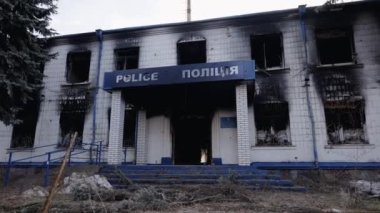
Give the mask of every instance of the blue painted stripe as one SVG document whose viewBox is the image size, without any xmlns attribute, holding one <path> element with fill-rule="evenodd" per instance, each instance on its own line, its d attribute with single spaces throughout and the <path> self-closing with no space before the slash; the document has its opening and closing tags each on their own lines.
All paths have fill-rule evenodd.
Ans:
<svg viewBox="0 0 380 213">
<path fill-rule="evenodd" d="M 163 169 L 186 170 L 218 169 L 223 170 L 233 169 L 240 170 L 263 169 L 271 169 L 275 170 L 288 169 L 316 169 L 314 162 L 255 162 L 251 163 L 251 166 L 225 165 L 227 164 L 219 165 L 181 165 L 163 165 L 157 164 L 153 165 L 139 166 L 134 165 L 131 161 L 125 164 L 119 166 L 126 170 L 140 170 Z M 321 169 L 380 169 L 380 162 L 320 162 L 319 167 Z M 12 166 L 15 167 L 25 167 L 23 168 L 32 167 L 45 167 L 45 161 L 43 162 L 33 162 L 13 163 Z M 83 165 L 90 164 L 89 162 L 71 162 L 70 165 Z M 7 162 L 0 162 L 0 167 L 7 167 Z M 60 165 L 60 162 L 52 162 L 51 165 Z M 107 166 L 106 162 L 100 164 Z M 127 166 L 126 168 L 123 166 Z"/>
<path fill-rule="evenodd" d="M 255 167 L 258 169 L 312 169 L 316 169 L 315 164 L 314 162 L 254 162 L 256 163 L 251 163 L 251 166 Z M 380 169 L 380 162 L 319 162 L 319 169 Z"/>
</svg>

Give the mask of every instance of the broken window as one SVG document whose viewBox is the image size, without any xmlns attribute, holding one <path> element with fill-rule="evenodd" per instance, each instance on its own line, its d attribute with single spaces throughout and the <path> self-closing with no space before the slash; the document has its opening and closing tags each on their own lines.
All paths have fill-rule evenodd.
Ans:
<svg viewBox="0 0 380 213">
<path fill-rule="evenodd" d="M 62 94 L 60 95 L 59 102 L 61 110 L 67 112 L 85 112 L 90 108 L 90 104 L 92 100 L 90 89 L 83 85 L 75 85 L 77 86 L 72 87 L 74 86 L 64 87 L 62 90 Z"/>
<path fill-rule="evenodd" d="M 254 108 L 255 120 L 257 135 L 257 146 L 287 146 L 291 145 L 290 138 L 289 120 L 289 116 L 288 103 L 280 101 L 272 101 L 266 102 L 255 103 Z"/>
<path fill-rule="evenodd" d="M 364 129 L 365 123 L 364 103 L 361 99 L 356 101 L 330 101 L 325 103 L 325 112 L 327 129 L 328 137 L 328 143 L 333 145 L 340 144 L 363 144 L 368 143 L 365 137 Z"/>
<path fill-rule="evenodd" d="M 316 32 L 316 38 L 320 64 L 334 64 L 341 63 L 354 62 L 355 57 L 353 41 L 352 34 L 352 30 L 342 29 L 335 29 L 333 30 L 320 30 Z"/>
<path fill-rule="evenodd" d="M 265 69 L 279 67 L 283 67 L 283 54 L 282 35 L 280 32 L 275 34 L 259 35 L 255 35 L 251 36 L 251 55 L 253 60 L 255 60 L 256 66 L 259 69 Z"/>
<path fill-rule="evenodd" d="M 115 69 L 117 70 L 136 69 L 138 68 L 139 54 L 139 48 L 137 47 L 131 47 L 133 48 L 129 48 L 119 49 L 115 50 L 115 58 L 116 56 L 115 65 Z"/>
<path fill-rule="evenodd" d="M 39 109 L 40 105 L 39 92 L 38 95 L 35 95 L 34 99 L 27 102 L 22 108 L 22 110 L 17 113 L 17 118 L 21 120 L 22 123 L 14 125 L 12 135 L 11 148 L 29 148 L 33 147 L 37 122 L 38 121 Z"/>
<path fill-rule="evenodd" d="M 187 40 L 182 40 L 177 43 L 178 60 L 178 64 L 185 64 L 202 63 L 206 63 L 206 40 L 202 38 L 197 38 L 199 39 Z"/>
<path fill-rule="evenodd" d="M 262 75 L 258 74 L 257 77 L 255 84 L 255 102 L 273 102 L 284 101 L 284 83 L 281 82 L 285 81 L 280 77 L 278 76 L 262 77 Z"/>
<path fill-rule="evenodd" d="M 61 137 L 58 146 L 65 147 L 69 145 L 71 136 L 76 132 L 78 132 L 76 140 L 76 146 L 80 146 L 82 144 L 83 128 L 84 128 L 85 116 L 90 106 L 91 100 L 90 92 L 87 86 L 81 85 L 77 85 L 73 86 L 67 86 L 62 89 L 62 93 L 60 97 L 60 106 L 61 110 L 60 117 L 60 127 Z"/>
<path fill-rule="evenodd" d="M 323 88 L 323 99 L 324 97 L 325 104 L 330 104 L 336 102 L 342 101 L 346 101 L 359 96 L 358 90 L 357 87 L 353 81 L 348 74 L 334 73 L 330 73 L 332 74 L 326 74 L 323 79 L 323 82 L 321 82 L 324 87 Z"/>
<path fill-rule="evenodd" d="M 63 110 L 60 115 L 60 121 L 59 119 L 61 133 L 60 136 L 60 140 L 58 144 L 58 147 L 68 147 L 70 143 L 71 139 L 75 132 L 77 132 L 77 137 L 75 142 L 75 146 L 81 146 L 82 142 L 83 133 L 85 117 L 85 112 L 83 111 L 67 111 Z"/>
<path fill-rule="evenodd" d="M 128 103 L 125 109 L 124 124 L 123 144 L 123 147 L 133 147 L 135 146 L 136 130 L 137 110 L 134 107 L 133 105 L 129 104 Z"/>
<path fill-rule="evenodd" d="M 91 52 L 89 51 L 85 51 L 81 52 L 70 52 L 67 56 L 67 73 L 66 77 L 68 83 L 77 83 L 84 82 L 88 81 L 89 77 L 89 70 L 90 66 Z"/>
<path fill-rule="evenodd" d="M 360 93 L 360 88 L 354 74 L 348 70 L 339 70 L 337 71 L 326 71 L 317 73 L 317 84 L 321 93 L 324 106 L 326 124 L 328 139 L 328 144 L 360 144 L 367 143 L 365 131 L 365 118 L 364 107 L 365 103 Z"/>
</svg>

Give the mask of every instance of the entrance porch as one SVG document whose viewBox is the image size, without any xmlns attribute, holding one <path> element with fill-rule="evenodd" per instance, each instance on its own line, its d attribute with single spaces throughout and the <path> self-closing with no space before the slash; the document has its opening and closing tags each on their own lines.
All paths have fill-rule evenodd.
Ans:
<svg viewBox="0 0 380 213">
<path fill-rule="evenodd" d="M 211 80 L 198 82 L 193 80 L 187 83 L 178 83 L 161 85 L 153 84 L 128 86 L 129 77 L 124 77 L 131 74 L 116 75 L 112 73 L 116 82 L 120 81 L 125 86 L 113 86 L 119 90 L 112 90 L 112 97 L 110 131 L 108 153 L 108 164 L 120 164 L 122 160 L 121 151 L 126 132 L 125 128 L 132 128 L 125 124 L 125 113 L 126 106 L 132 106 L 136 109 L 135 138 L 134 148 L 135 152 L 134 161 L 137 165 L 158 164 L 196 165 L 201 164 L 227 164 L 250 165 L 250 147 L 248 117 L 248 105 L 249 97 L 253 97 L 251 80 L 253 80 L 253 63 L 251 61 L 242 67 L 229 65 L 234 62 L 228 62 L 230 69 L 226 65 L 221 71 L 228 73 L 226 79 L 215 81 Z M 195 70 L 201 73 L 202 68 L 194 69 L 194 65 L 182 65 L 175 68 L 183 71 L 181 78 L 191 78 Z M 228 77 L 240 72 L 245 73 L 250 73 L 247 80 L 244 75 L 238 79 L 228 79 Z M 155 73 L 155 78 L 159 79 L 161 73 L 149 71 Z M 199 66 L 212 66 L 209 64 L 195 64 Z M 145 73 L 143 68 L 135 72 Z M 231 132 L 223 136 L 223 132 Z M 220 112 L 227 112 L 227 116 Z M 209 70 L 214 68 L 208 68 L 204 73 Z M 111 78 L 106 76 L 106 81 Z M 214 63 L 220 67 L 220 63 Z"/>
</svg>

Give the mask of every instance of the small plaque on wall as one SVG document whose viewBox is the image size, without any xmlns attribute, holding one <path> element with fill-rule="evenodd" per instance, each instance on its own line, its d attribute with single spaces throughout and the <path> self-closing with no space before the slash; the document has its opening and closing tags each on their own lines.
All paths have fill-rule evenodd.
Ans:
<svg viewBox="0 0 380 213">
<path fill-rule="evenodd" d="M 220 128 L 237 128 L 237 122 L 236 117 L 221 117 L 220 120 Z"/>
</svg>

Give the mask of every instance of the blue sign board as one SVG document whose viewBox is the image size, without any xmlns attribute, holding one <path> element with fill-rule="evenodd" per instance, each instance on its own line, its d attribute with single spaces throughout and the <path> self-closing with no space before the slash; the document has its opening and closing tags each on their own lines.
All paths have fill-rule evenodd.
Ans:
<svg viewBox="0 0 380 213">
<path fill-rule="evenodd" d="M 165 67 L 138 69 L 132 69 L 120 71 L 106 72 L 104 78 L 104 84 L 103 88 L 106 90 L 117 89 L 131 87 L 136 87 L 160 85 L 164 85 L 181 84 L 203 82 L 225 81 L 238 80 L 254 80 L 255 76 L 255 65 L 253 60 L 247 61 L 234 61 L 210 63 L 181 65 Z"/>
<path fill-rule="evenodd" d="M 237 118 L 235 117 L 221 117 L 220 120 L 220 128 L 237 128 Z"/>
</svg>

